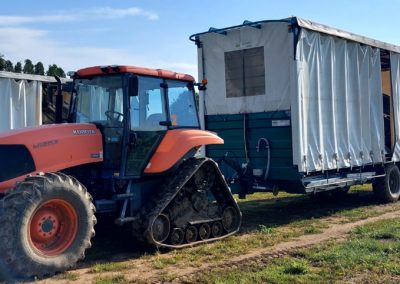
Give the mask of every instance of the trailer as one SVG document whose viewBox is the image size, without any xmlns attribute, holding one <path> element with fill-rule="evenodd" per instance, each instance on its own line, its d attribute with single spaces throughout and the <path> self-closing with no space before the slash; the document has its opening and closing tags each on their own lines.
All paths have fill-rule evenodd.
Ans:
<svg viewBox="0 0 400 284">
<path fill-rule="evenodd" d="M 0 71 L 0 134 L 14 129 L 18 129 L 56 122 L 55 121 L 55 111 L 56 91 L 58 87 L 57 80 L 51 76 L 47 76 Z M 73 82 L 70 79 L 60 78 L 60 83 L 66 92 L 69 85 Z M 69 93 L 64 92 L 64 104 L 67 112 L 69 101 Z"/>
<path fill-rule="evenodd" d="M 206 32 L 193 35 L 189 38 L 196 43 L 198 52 L 199 80 L 208 80 L 207 89 L 200 92 L 199 104 L 202 127 L 215 132 L 226 141 L 224 145 L 210 145 L 206 147 L 207 156 L 219 162 L 222 171 L 232 190 L 242 197 L 249 193 L 261 191 L 304 193 L 312 195 L 330 194 L 341 195 L 347 192 L 350 186 L 356 184 L 372 183 L 376 195 L 383 201 L 397 201 L 400 194 L 400 172 L 398 167 L 400 153 L 400 47 L 295 17 L 284 19 L 253 22 L 247 21 L 240 25 L 219 29 L 211 28 Z"/>
</svg>

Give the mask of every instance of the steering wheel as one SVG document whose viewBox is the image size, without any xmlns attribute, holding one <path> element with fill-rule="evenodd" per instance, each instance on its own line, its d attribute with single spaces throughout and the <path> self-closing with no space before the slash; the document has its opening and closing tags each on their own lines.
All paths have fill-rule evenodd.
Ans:
<svg viewBox="0 0 400 284">
<path fill-rule="evenodd" d="M 105 113 L 106 117 L 112 121 L 113 123 L 117 123 L 120 122 L 120 118 L 123 117 L 123 113 L 117 112 L 118 111 L 107 110 Z"/>
</svg>

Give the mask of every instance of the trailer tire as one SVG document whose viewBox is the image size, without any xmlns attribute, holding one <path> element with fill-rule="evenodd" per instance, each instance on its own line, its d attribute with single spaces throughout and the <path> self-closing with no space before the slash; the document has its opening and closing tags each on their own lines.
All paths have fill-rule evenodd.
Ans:
<svg viewBox="0 0 400 284">
<path fill-rule="evenodd" d="M 74 178 L 61 173 L 47 173 L 28 177 L 7 194 L 2 202 L 3 213 L 0 217 L 0 244 L 1 266 L 5 267 L 6 273 L 14 278 L 27 278 L 35 276 L 39 277 L 50 276 L 58 272 L 64 271 L 74 266 L 78 260 L 84 258 L 86 249 L 91 246 L 91 239 L 94 235 L 94 226 L 96 222 L 94 206 L 91 197 L 84 186 Z"/>
<path fill-rule="evenodd" d="M 384 177 L 375 179 L 373 183 L 373 191 L 376 197 L 382 202 L 388 203 L 395 202 L 399 199 L 400 195 L 400 170 L 395 163 L 386 165 L 386 174 Z"/>
</svg>

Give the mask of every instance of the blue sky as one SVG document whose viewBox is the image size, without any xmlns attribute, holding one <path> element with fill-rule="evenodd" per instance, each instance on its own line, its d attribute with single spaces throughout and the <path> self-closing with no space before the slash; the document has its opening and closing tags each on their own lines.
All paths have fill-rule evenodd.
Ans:
<svg viewBox="0 0 400 284">
<path fill-rule="evenodd" d="M 195 45 L 187 39 L 192 34 L 205 31 L 211 26 L 220 28 L 240 24 L 245 20 L 255 21 L 260 20 L 285 18 L 294 15 L 335 27 L 391 43 L 400 45 L 399 19 L 400 1 L 392 0 L 369 1 L 365 0 L 340 0 L 334 1 L 314 0 L 280 1 L 258 0 L 204 0 L 198 1 L 188 0 L 184 1 L 172 0 L 80 0 L 59 1 L 49 0 L 34 1 L 28 0 L 3 1 L 0 13 L 0 53 L 15 63 L 28 58 L 34 62 L 41 61 L 46 65 L 56 63 L 66 71 L 94 65 L 123 64 L 167 69 L 197 75 L 197 53 Z"/>
</svg>

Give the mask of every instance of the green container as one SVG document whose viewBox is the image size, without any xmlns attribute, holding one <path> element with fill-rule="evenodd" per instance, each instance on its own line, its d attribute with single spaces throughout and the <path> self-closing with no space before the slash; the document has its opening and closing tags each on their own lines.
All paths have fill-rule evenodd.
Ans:
<svg viewBox="0 0 400 284">
<path fill-rule="evenodd" d="M 276 112 L 223 115 L 205 115 L 206 129 L 217 133 L 226 142 L 222 145 L 211 145 L 207 146 L 206 151 L 207 156 L 219 162 L 221 170 L 230 183 L 232 190 L 236 193 L 250 193 L 257 190 L 257 184 L 259 191 L 267 191 L 271 189 L 270 185 L 279 185 L 289 192 L 303 192 L 303 188 L 293 185 L 300 182 L 301 176 L 293 165 L 292 146 L 292 138 L 290 120 L 290 111 L 280 111 Z M 239 172 L 222 160 L 227 159 L 235 163 L 241 170 L 251 182 L 256 181 L 256 188 L 244 188 L 244 185 L 240 185 L 240 181 L 237 176 Z M 269 152 L 268 150 L 264 138 L 269 142 Z M 265 174 L 268 168 L 268 175 L 265 180 Z"/>
</svg>

